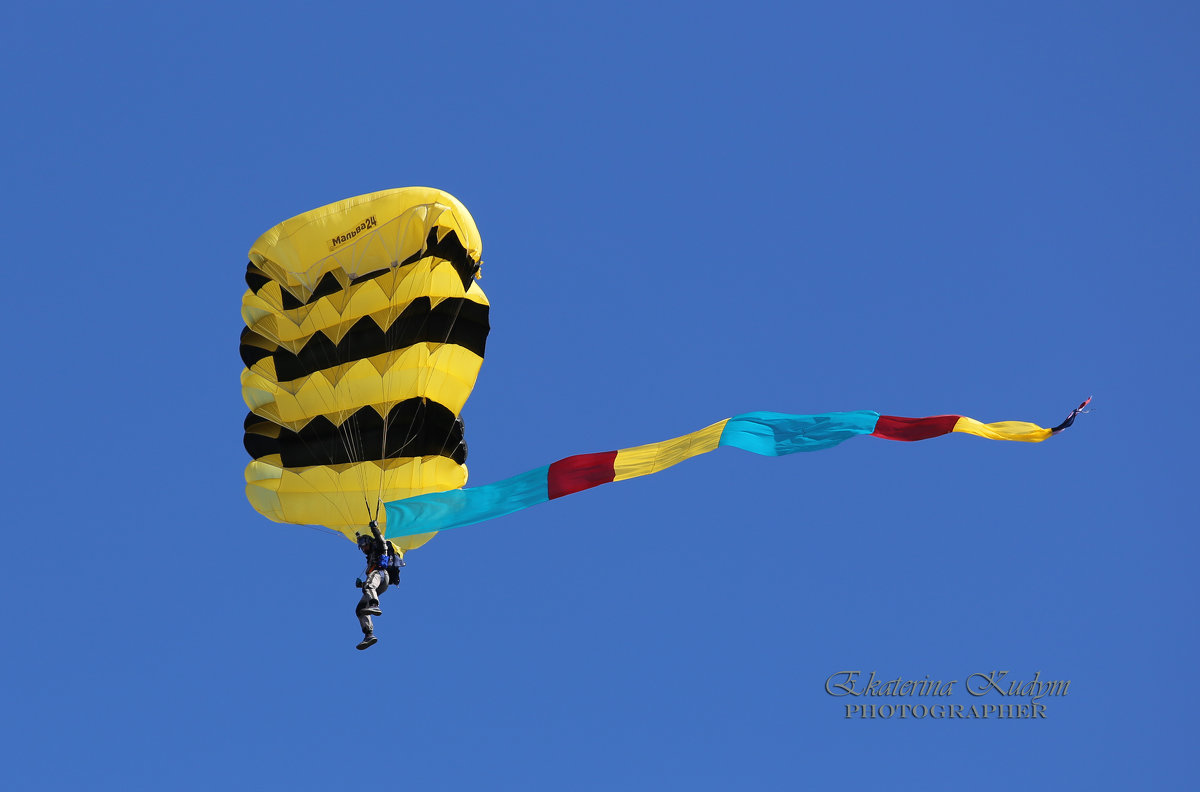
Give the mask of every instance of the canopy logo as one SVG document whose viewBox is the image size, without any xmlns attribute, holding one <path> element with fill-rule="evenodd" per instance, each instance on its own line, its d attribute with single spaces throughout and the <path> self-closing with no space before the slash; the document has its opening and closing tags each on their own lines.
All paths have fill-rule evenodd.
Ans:
<svg viewBox="0 0 1200 792">
<path fill-rule="evenodd" d="M 329 250 L 332 251 L 338 246 L 352 240 L 359 234 L 366 230 L 377 227 L 376 216 L 370 216 L 363 221 L 350 231 L 334 237 L 329 242 Z"/>
</svg>

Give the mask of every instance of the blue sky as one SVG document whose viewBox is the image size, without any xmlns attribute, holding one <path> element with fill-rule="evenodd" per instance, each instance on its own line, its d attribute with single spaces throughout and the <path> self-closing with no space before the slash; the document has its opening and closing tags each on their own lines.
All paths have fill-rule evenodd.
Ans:
<svg viewBox="0 0 1200 792">
<path fill-rule="evenodd" d="M 989 7 L 956 3 L 764 4 L 257 4 L 39 4 L 11 13 L 2 36 L 6 380 L 6 528 L 3 554 L 5 787 L 331 789 L 369 782 L 422 790 L 953 788 L 1188 788 L 1194 782 L 1197 518 L 1191 396 L 1196 392 L 1199 14 L 1189 3 L 1034 3 Z M 268 523 L 244 501 L 238 345 L 245 252 L 258 235 L 282 219 L 341 198 L 405 184 L 442 187 L 466 203 L 481 230 L 493 329 L 479 383 L 465 411 L 472 484 L 488 483 L 568 455 L 665 440 L 739 412 L 852 410 L 1056 422 L 1092 392 L 1096 411 L 1047 444 L 992 443 L 959 435 L 912 445 L 863 438 L 822 453 L 768 460 L 726 449 L 654 476 L 590 491 L 487 524 L 448 532 L 411 555 L 403 584 L 384 595 L 377 647 L 355 652 L 356 548 L 316 530 Z M 966 694 L 965 677 L 995 670 L 1072 682 L 1040 720 L 848 719 L 824 681 L 842 671 L 960 681 L 948 704 L 1024 703 Z"/>
</svg>

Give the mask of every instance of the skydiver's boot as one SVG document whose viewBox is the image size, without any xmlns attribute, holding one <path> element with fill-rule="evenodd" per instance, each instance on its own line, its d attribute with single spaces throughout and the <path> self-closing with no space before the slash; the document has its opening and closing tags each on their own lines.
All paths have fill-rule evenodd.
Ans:
<svg viewBox="0 0 1200 792">
<path fill-rule="evenodd" d="M 375 644 L 377 642 L 377 638 L 371 633 L 367 633 L 362 640 L 356 647 L 359 650 L 364 650 Z"/>
<path fill-rule="evenodd" d="M 381 615 L 381 609 L 376 606 L 371 606 L 363 608 L 357 610 L 357 615 L 366 615 L 377 616 Z"/>
</svg>

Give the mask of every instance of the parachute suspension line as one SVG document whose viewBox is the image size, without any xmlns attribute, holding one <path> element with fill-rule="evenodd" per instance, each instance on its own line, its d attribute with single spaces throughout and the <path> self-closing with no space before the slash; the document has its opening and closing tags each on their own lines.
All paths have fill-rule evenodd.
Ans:
<svg viewBox="0 0 1200 792">
<path fill-rule="evenodd" d="M 347 384 L 348 406 L 343 409 L 338 409 L 336 404 L 330 405 L 323 395 L 322 402 L 329 414 L 336 416 L 335 430 L 344 452 L 351 466 L 357 470 L 359 479 L 358 491 L 362 493 L 367 508 L 365 474 L 362 468 L 362 463 L 365 459 L 359 423 L 353 395 L 354 377 L 343 379 Z M 339 351 L 340 344 L 335 344 L 328 348 L 323 348 L 322 356 L 327 370 L 334 370 L 343 365 L 353 365 L 350 361 L 356 360 L 351 347 L 353 335 L 347 331 L 352 328 L 342 328 L 345 348 Z M 348 494 L 340 482 L 339 473 L 337 490 L 343 497 Z M 331 388 L 330 395 L 336 400 L 335 388 Z"/>
<path fill-rule="evenodd" d="M 447 325 L 444 336 L 438 346 L 444 346 L 449 340 L 460 317 L 463 306 L 463 301 L 456 301 L 453 317 Z M 417 418 L 420 411 L 414 411 L 404 438 L 404 443 L 399 447 L 402 449 L 408 446 L 415 437 L 419 427 L 417 427 Z M 433 315 L 433 306 L 431 301 L 430 310 L 423 318 L 419 329 L 423 331 Z M 456 422 L 451 422 L 448 430 L 441 443 L 443 449 L 453 430 Z M 379 498 L 383 492 L 383 480 L 381 476 Z M 429 277 L 432 278 L 436 266 L 430 268 Z M 470 287 L 469 283 L 464 290 L 464 299 Z M 462 416 L 456 416 L 460 421 Z M 444 262 L 441 266 L 449 265 Z"/>
<path fill-rule="evenodd" d="M 409 299 L 401 308 L 395 299 L 388 304 L 388 326 L 385 330 L 385 334 L 389 332 L 396 338 L 407 338 L 411 316 L 404 319 L 404 310 L 411 306 L 413 301 Z M 381 472 L 377 497 L 381 497 L 384 486 L 384 479 L 388 461 L 387 438 L 391 427 L 389 417 L 391 413 L 390 407 L 384 421 L 379 457 L 381 461 Z M 428 253 L 423 241 L 416 260 L 411 263 L 408 275 L 401 276 L 400 255 L 398 240 L 393 247 L 395 277 L 402 281 L 418 272 L 418 268 L 423 258 L 420 254 Z M 403 351 L 393 347 L 389 340 L 385 370 L 389 372 Z M 413 215 L 407 218 L 403 229 L 397 228 L 397 240 L 409 237 L 408 228 L 417 221 Z M 389 397 L 395 395 L 385 393 L 385 402 L 395 407 L 399 401 Z M 406 437 L 399 450 L 404 448 L 410 438 Z M 393 325 L 402 320 L 403 324 L 397 328 Z M 432 278 L 432 269 L 425 277 Z"/>
<path fill-rule="evenodd" d="M 339 503 L 327 493 L 322 490 L 315 490 L 333 509 L 344 514 L 343 505 Z M 295 434 L 301 441 L 314 459 L 318 457 L 311 445 L 304 438 L 302 433 Z"/>
<path fill-rule="evenodd" d="M 448 341 L 451 330 L 457 322 L 462 311 L 463 303 L 459 302 L 456 307 L 454 317 L 450 324 L 446 337 L 443 342 Z M 448 430 L 441 443 L 442 448 L 445 449 L 446 444 L 449 439 L 451 434 L 454 430 L 456 423 L 461 422 L 461 415 L 458 415 L 456 421 L 450 422 Z"/>
<path fill-rule="evenodd" d="M 365 447 L 357 410 L 354 410 L 346 422 L 347 433 L 352 451 L 352 458 L 359 477 L 359 491 L 362 492 L 365 500 L 367 487 L 366 482 L 366 473 L 362 463 L 366 460 Z"/>
<path fill-rule="evenodd" d="M 402 454 L 404 449 L 414 440 L 421 427 L 417 423 L 419 417 L 424 421 L 424 413 L 418 409 L 414 411 L 404 435 L 404 439 L 396 452 Z M 438 345 L 440 347 L 447 343 L 461 312 L 462 304 L 457 302 L 454 317 L 448 324 L 444 337 Z M 418 328 L 417 336 L 423 336 L 428 323 L 433 318 L 433 304 L 430 298 L 430 311 L 425 313 Z M 444 261 L 437 265 L 430 264 L 427 276 L 432 280 L 434 273 L 439 266 L 448 266 Z M 385 421 L 385 444 L 380 456 L 386 458 L 386 432 L 390 426 L 390 422 Z M 381 499 L 384 481 L 381 474 L 379 490 L 377 497 Z M 433 258 L 430 254 L 414 263 Z M 407 322 L 411 320 L 405 320 L 404 332 L 408 330 Z M 428 249 L 422 249 L 422 254 L 428 254 Z M 394 350 L 390 354 L 400 354 Z"/>
<path fill-rule="evenodd" d="M 418 409 L 414 410 L 408 427 L 405 432 L 403 441 L 397 451 L 401 451 L 406 448 L 416 436 L 418 430 L 417 424 L 418 416 L 424 417 L 419 409 Z M 432 300 L 430 300 L 431 310 L 422 318 L 419 326 L 417 335 L 420 336 L 424 335 L 424 330 L 432 316 Z M 437 267 L 430 267 L 428 277 L 432 279 L 434 271 Z M 427 253 L 427 250 L 423 250 L 422 253 Z M 425 397 L 421 397 L 423 402 Z"/>
<path fill-rule="evenodd" d="M 336 409 L 336 405 L 331 405 L 330 414 L 334 415 L 336 419 L 335 432 L 350 464 L 356 467 L 362 458 L 354 441 L 354 435 L 356 431 L 356 417 L 352 408 L 340 410 Z M 325 353 L 324 356 L 327 369 L 335 369 L 339 364 L 336 350 Z M 338 491 L 343 492 L 339 483 Z M 328 404 L 323 396 L 323 404 Z M 347 343 L 347 353 L 350 347 Z M 348 382 L 353 383 L 352 378 Z M 351 393 L 351 404 L 353 404 Z"/>
<path fill-rule="evenodd" d="M 384 340 L 387 351 L 384 367 L 384 410 L 379 457 L 379 483 L 377 491 L 377 500 L 381 500 L 389 467 L 389 459 L 387 453 L 387 440 L 390 427 L 390 415 L 397 402 L 393 393 L 389 393 L 387 388 L 388 376 L 399 357 L 400 352 L 392 347 L 390 340 Z M 393 333 L 393 327 L 403 316 L 403 309 L 398 309 L 397 300 L 389 300 L 386 324 L 384 328 L 385 339 L 391 334 L 399 338 L 406 337 L 402 332 L 408 328 L 403 326 Z M 392 288 L 398 291 L 399 285 L 405 279 L 401 276 L 400 257 L 396 244 L 389 249 L 393 259 L 390 263 L 393 281 Z M 405 307 L 411 304 L 410 300 Z"/>
<path fill-rule="evenodd" d="M 366 439 L 363 434 L 358 418 L 358 410 L 355 410 L 349 421 L 352 434 L 351 441 L 354 447 L 355 459 L 364 464 L 356 465 L 359 475 L 359 491 L 370 514 L 370 505 L 367 495 L 369 487 L 366 462 L 369 458 L 366 449 Z M 377 240 L 386 247 L 382 240 L 382 229 L 365 238 L 361 255 L 354 255 L 360 249 L 357 244 L 351 247 L 350 254 L 354 257 L 350 264 L 350 271 L 358 272 L 363 269 L 370 269 L 370 266 L 361 266 L 366 259 L 372 240 Z M 383 425 L 382 434 L 386 436 L 387 416 L 386 393 L 385 395 L 384 413 L 381 417 Z M 388 300 L 388 320 L 384 323 L 390 326 L 391 314 L 395 307 L 392 300 Z M 351 353 L 347 342 L 347 359 L 358 360 L 356 356 Z M 386 384 L 386 372 L 390 370 L 390 363 L 384 370 L 384 378 L 382 382 Z M 381 458 L 379 474 L 382 481 L 383 461 Z M 395 258 L 389 249 L 389 262 Z M 368 407 L 375 408 L 375 405 L 364 405 L 363 410 Z M 351 404 L 356 403 L 351 393 Z M 383 328 L 386 335 L 388 327 Z"/>
<path fill-rule="evenodd" d="M 358 415 L 353 395 L 354 377 L 348 377 L 347 382 L 348 407 L 339 413 L 338 433 L 351 464 L 358 471 L 359 483 L 358 491 L 362 493 L 366 504 L 366 481 L 362 463 L 364 459 Z M 344 357 L 347 361 L 356 360 L 351 348 L 353 335 L 348 332 L 341 338 L 345 343 L 345 353 Z M 332 353 L 332 365 L 337 367 L 339 356 L 336 344 Z"/>
<path fill-rule="evenodd" d="M 349 377 L 347 383 L 348 408 L 339 412 L 338 433 L 347 455 L 358 474 L 359 483 L 357 489 L 362 496 L 369 515 L 370 505 L 367 496 L 367 473 L 365 467 L 367 459 L 364 439 L 358 414 L 361 408 L 357 407 L 353 392 L 354 377 Z M 340 354 L 337 348 L 340 344 L 333 347 L 331 367 L 341 365 L 355 365 L 350 362 L 360 360 L 351 349 L 353 335 L 348 327 L 342 339 L 345 343 L 344 354 Z M 340 266 L 343 272 L 358 272 L 360 263 L 365 259 L 365 255 L 355 255 L 360 249 L 356 243 L 343 253 L 351 258 Z M 351 283 L 345 288 L 352 289 L 355 284 Z M 338 359 L 344 357 L 344 362 Z"/>
<path fill-rule="evenodd" d="M 382 493 L 385 488 L 385 480 L 388 474 L 388 436 L 391 430 L 390 412 L 398 403 L 393 394 L 384 392 L 385 407 L 390 405 L 384 418 L 379 455 L 380 463 L 380 473 L 377 498 L 382 504 Z M 397 338 L 410 338 L 412 316 L 404 317 L 404 310 L 412 306 L 413 300 L 408 300 L 401 305 L 396 301 L 389 301 L 386 332 Z M 417 268 L 423 266 L 428 269 L 422 276 L 431 281 L 437 267 L 432 264 L 432 258 L 426 246 L 421 248 L 418 259 L 410 264 L 409 274 L 403 277 L 399 275 L 401 268 L 397 266 L 393 268 L 396 278 L 421 277 Z M 402 442 L 397 448 L 397 455 L 401 456 L 416 435 L 416 422 L 419 410 L 414 410 Z M 384 369 L 389 372 L 402 353 L 408 349 L 391 348 L 390 342 Z M 417 336 L 424 336 L 423 331 L 432 317 L 432 299 L 424 297 L 430 300 L 431 311 L 425 313 L 418 328 Z M 396 263 L 400 260 L 399 254 L 392 250 Z M 397 238 L 405 238 L 408 234 L 400 232 Z M 413 218 L 409 218 L 409 224 L 417 221 Z M 403 322 L 399 327 L 394 326 L 396 322 Z M 445 340 L 449 338 L 452 324 Z"/>
<path fill-rule="evenodd" d="M 315 491 L 335 510 L 349 517 L 343 510 L 343 506 L 326 492 L 322 490 Z M 295 436 L 303 445 L 308 452 L 311 458 L 316 459 L 320 457 L 302 432 L 296 432 Z M 280 347 L 286 347 L 284 343 L 275 333 L 266 337 Z M 323 395 L 321 401 L 327 412 L 333 412 L 333 407 Z M 340 533 L 320 526 L 310 526 L 335 533 Z M 327 352 L 325 356 L 328 363 L 329 359 Z"/>
<path fill-rule="evenodd" d="M 345 426 L 348 413 L 346 410 L 338 410 L 336 404 L 330 404 L 329 397 L 322 393 L 321 399 L 324 414 L 332 416 L 337 419 L 334 428 L 346 456 L 353 461 L 361 460 L 361 455 L 355 452 L 352 441 L 347 435 L 353 428 Z M 330 350 L 320 346 L 323 365 L 322 369 L 335 369 L 339 364 L 338 356 L 336 348 Z M 324 499 L 347 518 L 351 516 L 343 511 L 343 505 L 324 491 L 318 490 Z M 314 459 L 320 457 L 300 432 L 296 434 Z M 332 463 L 332 458 L 328 458 L 328 463 Z M 316 392 L 321 393 L 320 388 Z"/>
<path fill-rule="evenodd" d="M 341 532 L 319 525 L 309 524 L 305 523 L 304 526 L 314 531 L 324 535 L 343 536 Z"/>
<path fill-rule="evenodd" d="M 388 377 L 399 356 L 398 351 L 392 348 L 391 340 L 386 340 L 393 330 L 393 325 L 398 321 L 396 301 L 389 299 L 387 317 L 383 330 L 385 335 L 385 345 L 387 352 L 383 368 L 384 374 L 382 426 L 379 455 L 379 482 L 377 490 L 377 499 L 381 497 L 388 469 L 387 442 L 391 413 L 394 408 L 396 400 L 387 387 Z M 393 247 L 391 266 L 394 290 L 399 289 L 398 282 L 404 281 L 400 274 L 399 256 Z M 366 499 L 365 482 L 364 484 L 364 499 Z M 403 316 L 402 310 L 399 316 Z"/>
</svg>

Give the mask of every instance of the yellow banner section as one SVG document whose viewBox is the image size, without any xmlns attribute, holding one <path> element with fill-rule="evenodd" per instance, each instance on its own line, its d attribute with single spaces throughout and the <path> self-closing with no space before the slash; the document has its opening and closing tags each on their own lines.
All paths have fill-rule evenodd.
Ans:
<svg viewBox="0 0 1200 792">
<path fill-rule="evenodd" d="M 971 418 L 963 416 L 959 418 L 952 431 L 970 434 L 989 439 L 1000 440 L 1030 442 L 1040 442 L 1052 436 L 1052 431 L 1029 422 L 1013 421 L 1007 421 L 985 424 Z"/>
<path fill-rule="evenodd" d="M 614 466 L 614 482 L 650 474 L 663 470 L 694 456 L 712 451 L 718 447 L 721 435 L 728 418 L 708 427 L 674 439 L 618 451 Z"/>
</svg>

